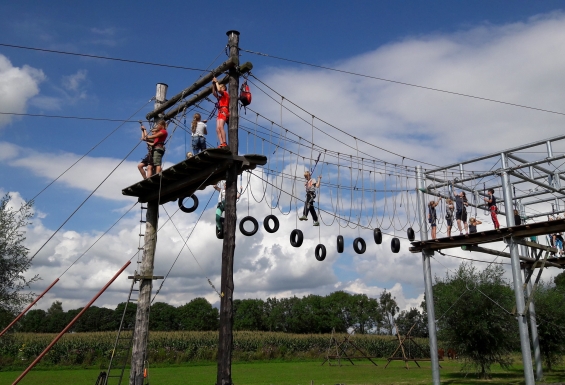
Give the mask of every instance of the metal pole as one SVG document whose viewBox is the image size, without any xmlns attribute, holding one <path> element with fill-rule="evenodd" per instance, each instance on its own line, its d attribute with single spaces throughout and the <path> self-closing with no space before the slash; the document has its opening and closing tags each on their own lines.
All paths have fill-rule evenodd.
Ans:
<svg viewBox="0 0 565 385">
<path fill-rule="evenodd" d="M 158 199 L 147 202 L 146 221 L 146 226 L 144 238 L 144 249 L 141 264 L 137 269 L 141 277 L 139 285 L 139 294 L 137 307 L 133 340 L 131 364 L 129 382 L 130 385 L 142 385 L 144 381 L 144 364 L 146 356 L 149 331 L 149 320 L 153 278 L 154 260 L 157 241 L 157 231 L 159 211 L 159 201 Z M 155 107 L 156 110 L 166 99 L 167 85 L 160 83 L 157 85 Z"/>
<path fill-rule="evenodd" d="M 535 385 L 532 363 L 529 336 L 526 316 L 524 316 L 525 303 L 524 298 L 521 272 L 520 265 L 520 260 L 518 252 L 518 245 L 514 242 L 512 238 L 509 238 L 508 243 L 511 259 L 513 282 L 516 304 L 523 364 L 524 368 L 525 385 Z M 512 200 L 512 192 L 508 173 L 506 170 L 508 166 L 506 154 L 502 152 L 501 157 L 502 168 L 501 177 L 501 182 L 503 186 L 503 192 L 505 203 L 505 210 L 508 214 L 506 217 L 507 226 L 511 227 L 515 225 L 514 220 L 514 216 L 509 213 L 513 213 Z"/>
<path fill-rule="evenodd" d="M 541 352 L 538 333 L 537 324 L 536 313 L 535 309 L 534 300 L 529 301 L 529 320 L 532 343 L 533 344 L 534 358 L 536 366 L 536 370 L 535 377 L 537 381 L 541 381 L 543 378 L 543 372 Z M 530 280 L 526 286 L 526 292 L 529 299 L 532 294 L 532 285 Z M 528 274 L 532 274 L 532 269 L 526 267 L 524 270 L 524 278 L 526 278 Z M 527 251 L 527 247 L 520 244 L 521 254 L 526 255 Z"/>
<path fill-rule="evenodd" d="M 26 369 L 11 385 L 15 385 L 21 381 L 27 374 L 47 353 L 59 340 L 76 322 L 105 291 L 118 277 L 129 265 L 132 262 L 128 261 L 122 267 L 112 278 L 91 300 L 55 338 L 43 351 Z"/>
<path fill-rule="evenodd" d="M 58 278 L 46 289 L 30 304 L 5 328 L 0 334 L 0 337 L 5 334 L 8 330 L 24 316 L 30 308 L 34 306 L 59 280 L 59 278 Z"/>
<path fill-rule="evenodd" d="M 428 317 L 429 340 L 433 385 L 440 385 L 440 378 L 438 350 L 436 331 L 435 309 L 434 306 L 431 267 L 430 260 L 432 253 L 426 250 L 422 250 L 422 255 L 425 290 L 426 305 Z M 428 231 L 426 211 L 426 205 L 424 193 L 425 185 L 421 166 L 417 166 L 416 174 L 417 182 L 417 196 L 420 231 L 420 239 L 423 241 L 428 240 Z"/>
<path fill-rule="evenodd" d="M 236 215 L 237 187 L 238 165 L 233 162 L 226 172 L 226 196 L 221 278 L 220 321 L 217 376 L 216 385 L 232 385 L 231 365 L 232 361 L 233 335 L 233 294 L 234 290 L 233 271 L 235 245 Z M 235 68 L 230 69 L 229 74 L 228 92 L 230 96 L 228 132 L 227 133 L 229 149 L 233 155 L 238 155 L 238 126 L 239 122 L 238 109 L 239 75 L 236 69 L 239 64 L 239 31 L 227 31 L 230 58 L 236 63 Z"/>
</svg>

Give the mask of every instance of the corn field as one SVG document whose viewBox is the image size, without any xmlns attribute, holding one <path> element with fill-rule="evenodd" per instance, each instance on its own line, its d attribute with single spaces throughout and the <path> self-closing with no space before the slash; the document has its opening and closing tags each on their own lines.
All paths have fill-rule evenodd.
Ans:
<svg viewBox="0 0 565 385">
<path fill-rule="evenodd" d="M 324 359 L 330 344 L 330 334 L 295 334 L 264 332 L 241 332 L 234 332 L 233 351 L 233 361 L 269 360 L 274 359 Z M 148 347 L 148 358 L 151 363 L 177 364 L 187 362 L 216 360 L 218 337 L 218 332 L 151 332 Z M 94 333 L 74 333 L 66 334 L 49 352 L 42 361 L 40 365 L 79 366 L 107 365 L 116 338 L 116 332 L 96 332 Z M 17 333 L 0 338 L 0 367 L 24 366 L 37 357 L 56 335 L 54 334 Z M 368 335 L 355 335 L 351 340 L 370 356 L 386 358 L 391 355 L 398 345 L 397 339 L 392 336 Z M 427 339 L 416 339 L 420 345 L 427 348 Z M 345 336 L 338 334 L 334 337 L 341 342 Z M 335 344 L 330 354 L 335 354 Z"/>
</svg>

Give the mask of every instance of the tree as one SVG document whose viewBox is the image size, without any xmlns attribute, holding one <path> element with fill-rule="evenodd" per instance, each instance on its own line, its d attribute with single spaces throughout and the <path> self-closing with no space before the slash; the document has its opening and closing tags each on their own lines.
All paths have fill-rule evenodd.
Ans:
<svg viewBox="0 0 565 385">
<path fill-rule="evenodd" d="M 418 309 L 413 307 L 409 311 L 404 310 L 399 313 L 396 320 L 396 325 L 400 334 L 405 336 L 411 328 L 411 336 L 418 337 L 427 338 L 428 336 L 427 322 L 423 314 Z"/>
<path fill-rule="evenodd" d="M 19 209 L 12 208 L 10 203 L 11 199 L 10 195 L 5 195 L 0 201 L 0 307 L 3 311 L 15 314 L 21 309 L 24 304 L 30 302 L 33 297 L 32 293 L 22 293 L 22 290 L 29 288 L 30 284 L 39 279 L 37 275 L 28 280 L 23 274 L 31 267 L 32 259 L 28 255 L 28 249 L 24 246 L 25 236 L 25 227 L 30 224 L 29 219 L 33 216 L 32 211 L 32 202 L 28 202 L 21 205 Z"/>
<path fill-rule="evenodd" d="M 328 327 L 330 330 L 335 329 L 336 332 L 341 333 L 347 332 L 347 329 L 353 325 L 351 310 L 351 295 L 343 291 L 336 291 L 325 297 L 323 303 L 328 313 Z"/>
<path fill-rule="evenodd" d="M 383 323 L 383 327 L 388 334 L 392 335 L 394 331 L 394 327 L 395 315 L 399 312 L 399 308 L 396 302 L 395 297 L 392 297 L 392 294 L 384 289 L 379 298 L 380 311 L 381 311 Z"/>
<path fill-rule="evenodd" d="M 383 322 L 383 316 L 379 308 L 379 303 L 376 299 L 370 298 L 364 294 L 354 294 L 349 298 L 350 305 L 351 325 L 357 333 L 365 334 L 374 329 Z"/>
<path fill-rule="evenodd" d="M 234 330 L 262 331 L 266 330 L 264 310 L 265 302 L 260 299 L 245 299 L 243 300 L 234 300 L 233 306 L 234 316 L 233 326 Z"/>
<path fill-rule="evenodd" d="M 175 331 L 179 329 L 179 324 L 177 312 L 177 308 L 171 305 L 161 302 L 157 302 L 151 306 L 151 310 L 149 324 L 149 329 L 156 331 Z"/>
<path fill-rule="evenodd" d="M 19 327 L 19 331 L 24 332 L 28 332 L 39 333 L 46 332 L 46 326 L 47 326 L 45 321 L 46 317 L 46 311 L 39 309 L 35 309 L 27 312 L 23 319 L 20 323 Z"/>
<path fill-rule="evenodd" d="M 464 370 L 473 369 L 482 378 L 489 378 L 491 364 L 498 363 L 504 368 L 508 368 L 512 362 L 510 356 L 512 352 L 518 345 L 517 321 L 510 313 L 514 305 L 514 295 L 510 286 L 503 278 L 504 270 L 499 266 L 490 266 L 481 271 L 477 271 L 471 264 L 462 263 L 456 272 L 451 275 L 447 273 L 444 279 L 437 278 L 433 289 L 436 313 L 438 320 L 439 338 L 456 351 L 465 361 Z"/>
<path fill-rule="evenodd" d="M 218 309 L 212 307 L 212 306 L 205 298 L 196 298 L 188 303 L 178 308 L 177 312 L 181 330 L 196 331 L 201 331 L 218 330 L 219 326 L 219 314 Z"/>
</svg>

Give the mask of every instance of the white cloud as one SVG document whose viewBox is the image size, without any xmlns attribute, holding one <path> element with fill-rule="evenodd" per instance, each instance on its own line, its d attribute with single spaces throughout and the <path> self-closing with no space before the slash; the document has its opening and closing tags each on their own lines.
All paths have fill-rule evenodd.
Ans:
<svg viewBox="0 0 565 385">
<path fill-rule="evenodd" d="M 25 65 L 21 67 L 14 67 L 8 58 L 4 55 L 0 55 L 0 104 L 2 112 L 25 113 L 29 100 L 39 93 L 39 84 L 45 80 L 45 75 L 41 70 Z M 7 125 L 13 120 L 13 116 L 9 115 L 0 115 L 0 127 Z"/>
<path fill-rule="evenodd" d="M 86 79 L 87 75 L 87 70 L 80 70 L 72 75 L 64 76 L 62 83 L 64 88 L 69 91 L 78 92 L 82 85 Z"/>
</svg>

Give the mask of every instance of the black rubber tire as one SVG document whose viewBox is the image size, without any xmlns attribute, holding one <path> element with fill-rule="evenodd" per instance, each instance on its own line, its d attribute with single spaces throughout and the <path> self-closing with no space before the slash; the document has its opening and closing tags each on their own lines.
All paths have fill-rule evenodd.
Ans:
<svg viewBox="0 0 565 385">
<path fill-rule="evenodd" d="M 264 229 L 269 233 L 275 233 L 279 228 L 280 224 L 278 219 L 275 215 L 270 215 L 266 216 L 263 222 Z M 273 220 L 273 225 L 272 229 L 269 224 L 269 220 Z"/>
<path fill-rule="evenodd" d="M 323 261 L 326 257 L 326 247 L 322 244 L 318 244 L 315 249 L 315 258 L 319 261 Z"/>
<path fill-rule="evenodd" d="M 415 233 L 414 231 L 411 227 L 407 229 L 407 236 L 409 240 L 410 241 L 414 241 L 415 239 Z"/>
<path fill-rule="evenodd" d="M 178 205 L 181 211 L 188 213 L 194 212 L 198 207 L 199 201 L 196 195 L 192 194 L 190 197 L 193 201 L 193 205 L 190 207 L 185 207 L 183 203 L 185 199 L 189 198 L 188 196 L 184 197 L 178 199 Z"/>
<path fill-rule="evenodd" d="M 252 236 L 257 232 L 259 227 L 258 222 L 254 217 L 250 216 L 246 216 L 241 220 L 239 225 L 239 229 L 242 234 L 246 236 Z M 246 222 L 249 221 L 253 224 L 253 228 L 251 231 L 247 231 L 244 227 L 244 223 Z"/>
<path fill-rule="evenodd" d="M 398 238 L 394 237 L 391 242 L 391 249 L 393 253 L 398 253 L 400 249 L 400 242 Z"/>
<path fill-rule="evenodd" d="M 353 247 L 356 253 L 359 254 L 363 254 L 366 250 L 366 243 L 363 238 L 359 237 L 353 241 Z M 361 245 L 361 247 L 358 246 Z"/>
<path fill-rule="evenodd" d="M 303 235 L 302 231 L 298 229 L 295 229 L 291 232 L 290 237 L 290 242 L 293 247 L 299 247 L 302 245 L 303 241 Z"/>
<path fill-rule="evenodd" d="M 376 244 L 381 244 L 382 242 L 382 233 L 380 229 L 379 228 L 375 228 L 374 231 L 374 240 Z"/>
<path fill-rule="evenodd" d="M 342 235 L 338 235 L 337 238 L 337 252 L 339 253 L 343 253 L 344 249 L 344 239 Z"/>
</svg>

